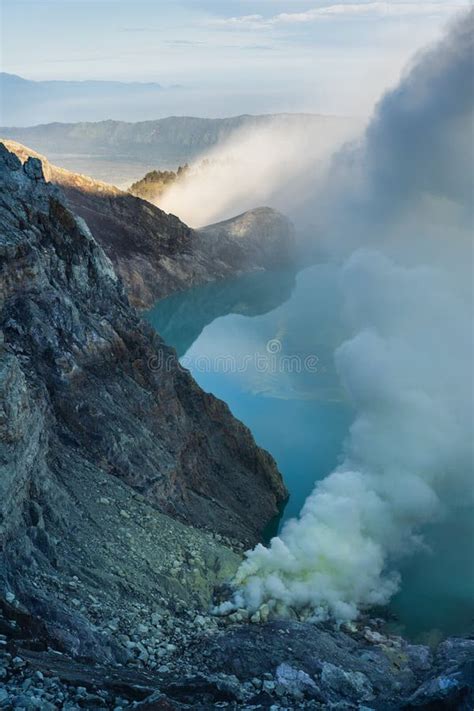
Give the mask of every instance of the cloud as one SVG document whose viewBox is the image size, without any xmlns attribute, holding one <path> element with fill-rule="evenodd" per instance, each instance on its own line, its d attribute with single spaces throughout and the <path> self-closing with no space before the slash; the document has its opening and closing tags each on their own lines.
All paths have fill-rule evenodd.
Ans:
<svg viewBox="0 0 474 711">
<path fill-rule="evenodd" d="M 253 15 L 235 16 L 227 18 L 217 18 L 210 21 L 210 25 L 219 27 L 242 28 L 248 29 L 251 28 L 259 28 L 268 24 L 272 20 L 266 20 L 261 14 L 251 14 Z"/>
<path fill-rule="evenodd" d="M 273 18 L 273 22 L 280 23 L 288 23 L 311 22 L 326 17 L 344 16 L 349 17 L 358 17 L 362 16 L 373 17 L 438 16 L 448 15 L 465 7 L 466 3 L 458 2 L 447 2 L 443 3 L 431 2 L 404 2 L 398 3 L 376 1 L 378 2 L 356 3 L 336 4 L 314 9 L 300 13 L 282 13 Z"/>
<path fill-rule="evenodd" d="M 370 18 L 440 17 L 446 17 L 469 6 L 468 0 L 458 0 L 445 2 L 385 2 L 381 1 L 333 4 L 296 13 L 281 13 L 268 18 L 258 14 L 231 17 L 213 20 L 212 24 L 223 27 L 248 29 L 269 28 L 279 26 L 311 23 L 326 19 L 333 19 L 338 17 L 353 18 L 363 17 Z"/>
</svg>

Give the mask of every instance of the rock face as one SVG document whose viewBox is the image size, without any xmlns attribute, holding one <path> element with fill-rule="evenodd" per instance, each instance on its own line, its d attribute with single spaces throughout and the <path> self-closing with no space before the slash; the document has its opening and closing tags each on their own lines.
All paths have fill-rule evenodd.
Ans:
<svg viewBox="0 0 474 711">
<path fill-rule="evenodd" d="M 247 542 L 254 541 L 287 493 L 271 456 L 257 447 L 248 429 L 234 419 L 225 403 L 202 391 L 186 371 L 180 369 L 175 355 L 132 309 L 111 264 L 82 221 L 67 209 L 57 188 L 44 183 L 40 161 L 31 158 L 24 163 L 0 145 L 0 262 L 1 398 L 0 421 L 0 482 L 1 544 L 0 585 L 62 629 L 72 614 L 48 602 L 55 575 L 71 574 L 75 568 L 96 585 L 118 595 L 116 587 L 134 588 L 138 599 L 151 584 L 164 590 L 158 579 L 167 577 L 161 570 L 172 550 L 174 557 L 195 539 L 202 565 L 211 569 L 200 594 L 206 597 L 225 566 L 212 540 L 161 515 L 161 511 L 189 524 Z M 184 573 L 176 584 L 182 598 L 188 584 Z M 63 642 L 66 647 L 77 643 L 70 639 Z M 198 564 L 192 578 L 201 576 Z M 79 640 L 78 646 L 94 643 Z"/>
<path fill-rule="evenodd" d="M 261 207 L 246 212 L 240 215 L 197 230 L 199 250 L 217 264 L 221 264 L 221 272 L 233 270 L 247 272 L 257 268 L 277 268 L 283 265 L 291 264 L 294 257 L 294 245 L 291 224 L 287 218 L 270 207 Z"/>
<path fill-rule="evenodd" d="M 23 161 L 32 156 L 41 159 L 46 180 L 60 186 L 64 193 L 69 207 L 86 221 L 94 236 L 113 263 L 115 271 L 125 283 L 131 302 L 139 308 L 145 308 L 173 292 L 218 279 L 258 269 L 270 269 L 290 264 L 293 258 L 294 244 L 293 227 L 288 219 L 271 208 L 260 208 L 213 226 L 194 231 L 173 215 L 169 215 L 150 203 L 112 186 L 53 166 L 42 156 L 19 144 L 6 141 L 5 145 Z"/>
</svg>

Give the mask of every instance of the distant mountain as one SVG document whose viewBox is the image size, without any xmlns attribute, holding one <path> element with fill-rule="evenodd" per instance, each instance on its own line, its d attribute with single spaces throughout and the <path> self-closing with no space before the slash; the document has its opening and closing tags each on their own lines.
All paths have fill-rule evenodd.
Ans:
<svg viewBox="0 0 474 711">
<path fill-rule="evenodd" d="M 9 126 L 0 128 L 0 136 L 25 144 L 46 155 L 57 164 L 72 171 L 85 173 L 99 180 L 124 184 L 142 177 L 147 170 L 173 168 L 188 162 L 238 131 L 244 129 L 272 127 L 305 132 L 309 140 L 316 134 L 321 141 L 330 140 L 336 131 L 343 132 L 354 124 L 353 119 L 313 114 L 285 114 L 245 115 L 217 119 L 177 116 L 154 120 L 131 123 L 111 120 L 96 122 L 64 123 L 52 123 L 23 128 Z"/>
<path fill-rule="evenodd" d="M 159 83 L 122 82 L 114 81 L 34 81 L 25 79 L 19 76 L 0 72 L 0 120 L 1 124 L 22 125 L 31 124 L 33 119 L 40 123 L 57 120 L 98 120 L 110 117 L 124 118 L 131 120 L 159 114 L 159 109 L 164 89 Z"/>
</svg>

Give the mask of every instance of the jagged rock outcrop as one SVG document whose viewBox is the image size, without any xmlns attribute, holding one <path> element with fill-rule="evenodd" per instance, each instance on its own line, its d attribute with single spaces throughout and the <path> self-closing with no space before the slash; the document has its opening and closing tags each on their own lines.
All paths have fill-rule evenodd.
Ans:
<svg viewBox="0 0 474 711">
<path fill-rule="evenodd" d="M 1 391 L 0 432 L 1 542 L 0 587 L 10 590 L 32 609 L 48 612 L 52 626 L 59 614 L 59 627 L 71 612 L 52 610 L 45 591 L 54 585 L 54 575 L 72 574 L 75 567 L 100 587 L 113 591 L 119 585 L 148 589 L 152 580 L 160 591 L 158 558 L 168 556 L 174 542 L 179 553 L 185 540 L 195 540 L 212 573 L 204 584 L 208 593 L 216 572 L 222 568 L 214 543 L 157 513 L 164 512 L 181 521 L 246 542 L 256 540 L 266 521 L 274 515 L 286 492 L 272 457 L 257 447 L 248 429 L 233 418 L 226 404 L 201 390 L 188 373 L 180 368 L 175 355 L 132 309 L 111 264 L 83 222 L 66 208 L 59 190 L 44 181 L 40 161 L 30 158 L 23 164 L 0 145 L 0 328 L 3 340 L 0 357 Z M 120 541 L 120 522 L 134 526 L 132 541 L 142 552 L 135 563 L 126 556 L 127 538 Z M 166 530 L 172 539 L 160 544 Z M 184 574 L 179 589 L 187 584 Z M 149 568 L 148 583 L 142 583 Z M 126 581 L 120 584 L 121 569 Z"/>
<path fill-rule="evenodd" d="M 237 217 L 200 230 L 192 230 L 174 215 L 169 215 L 150 203 L 112 186 L 54 166 L 43 156 L 15 142 L 5 140 L 5 145 L 23 161 L 32 156 L 41 159 L 46 179 L 61 187 L 72 210 L 86 221 L 94 236 L 113 263 L 115 271 L 125 283 L 130 299 L 136 307 L 145 308 L 171 293 L 196 285 L 258 269 L 271 269 L 290 264 L 293 259 L 294 244 L 293 227 L 288 219 L 271 208 L 257 208 Z"/>
<path fill-rule="evenodd" d="M 256 268 L 275 268 L 291 264 L 294 258 L 293 230 L 290 221 L 283 215 L 270 207 L 260 207 L 245 212 L 237 216 L 196 230 L 199 251 L 204 254 L 216 265 L 222 265 L 219 273 L 248 272 Z"/>
</svg>

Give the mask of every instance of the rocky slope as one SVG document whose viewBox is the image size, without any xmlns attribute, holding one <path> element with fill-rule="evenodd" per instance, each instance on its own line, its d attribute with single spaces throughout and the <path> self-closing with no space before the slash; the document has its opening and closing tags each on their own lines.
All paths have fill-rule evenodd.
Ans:
<svg viewBox="0 0 474 711">
<path fill-rule="evenodd" d="M 202 392 L 187 374 L 178 368 L 174 353 L 141 321 L 130 306 L 112 266 L 84 224 L 67 209 L 58 190 L 44 182 L 40 162 L 30 158 L 24 164 L 0 146 L 0 326 L 2 337 L 0 356 L 0 707 L 7 709 L 209 709 L 213 708 L 414 709 L 471 709 L 474 640 L 446 640 L 436 651 L 384 634 L 382 622 L 365 620 L 344 630 L 302 621 L 268 621 L 268 609 L 260 608 L 258 624 L 250 622 L 244 609 L 221 619 L 209 615 L 214 595 L 226 596 L 225 583 L 239 564 L 242 541 L 253 540 L 286 492 L 271 457 L 256 447 L 248 430 L 232 418 L 225 404 Z"/>
<path fill-rule="evenodd" d="M 192 230 L 176 217 L 165 213 L 156 206 L 110 185 L 54 166 L 44 157 L 17 143 L 5 141 L 5 145 L 23 161 L 31 156 L 41 159 L 46 179 L 61 187 L 72 210 L 86 221 L 93 234 L 111 260 L 117 273 L 126 284 L 130 300 L 138 308 L 145 308 L 171 293 L 199 284 L 257 269 L 274 268 L 292 263 L 294 248 L 293 228 L 288 219 L 270 208 L 258 208 L 236 218 L 199 230 Z"/>
<path fill-rule="evenodd" d="M 90 575 L 102 577 L 118 565 L 101 546 L 101 523 L 109 517 L 108 496 L 125 484 L 130 498 L 141 493 L 148 505 L 186 522 L 245 541 L 256 540 L 264 524 L 274 515 L 286 492 L 272 457 L 256 447 L 249 430 L 233 418 L 225 404 L 200 390 L 188 373 L 179 368 L 175 354 L 132 310 L 110 263 L 85 226 L 65 206 L 58 191 L 44 182 L 40 162 L 31 158 L 23 165 L 2 147 L 0 156 L 1 204 L 1 299 L 0 326 L 3 336 L 1 359 L 1 491 L 3 560 L 2 573 L 5 587 L 21 588 L 23 597 L 33 596 L 31 574 L 36 578 L 35 566 L 56 568 L 64 560 L 82 560 Z M 129 507 L 117 513 L 114 506 L 115 526 L 130 519 Z"/>
<path fill-rule="evenodd" d="M 294 247 L 291 224 L 287 218 L 271 208 L 259 207 L 227 220 L 195 230 L 200 251 L 216 265 L 220 264 L 220 274 L 225 270 L 229 273 L 232 268 L 234 272 L 249 272 L 256 268 L 269 268 L 273 269 L 291 264 L 294 257 Z"/>
<path fill-rule="evenodd" d="M 79 658 L 40 648 L 41 631 L 13 606 L 8 606 L 1 619 L 4 645 L 0 652 L 0 707 L 10 709 L 111 709 L 140 709 L 144 711 L 178 711 L 185 708 L 206 711 L 217 708 L 282 711 L 309 709 L 322 711 L 471 711 L 474 698 L 473 661 L 474 639 L 447 639 L 434 650 L 426 646 L 410 644 L 400 638 L 384 634 L 375 621 L 363 621 L 349 630 L 293 621 L 264 622 L 257 625 L 246 622 L 219 621 L 179 603 L 152 613 L 145 604 L 135 604 L 130 611 L 115 610 L 116 617 L 100 625 L 102 636 L 114 641 L 127 657 L 125 665 Z M 102 607 L 97 599 L 84 614 Z M 78 589 L 83 584 L 72 579 Z"/>
</svg>

